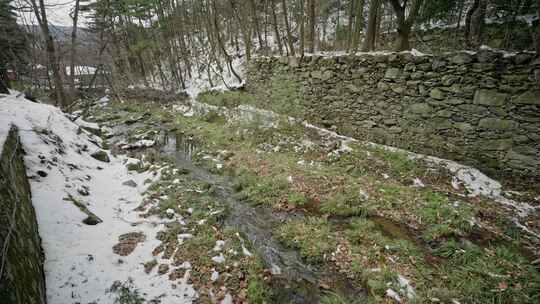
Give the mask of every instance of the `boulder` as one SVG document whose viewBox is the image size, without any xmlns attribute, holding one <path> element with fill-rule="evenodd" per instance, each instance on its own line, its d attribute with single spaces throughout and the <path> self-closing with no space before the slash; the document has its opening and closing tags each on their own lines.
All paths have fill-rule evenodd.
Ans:
<svg viewBox="0 0 540 304">
<path fill-rule="evenodd" d="M 105 162 L 110 162 L 110 159 L 107 152 L 103 150 L 99 150 L 91 154 L 92 157 L 100 161 Z"/>
</svg>

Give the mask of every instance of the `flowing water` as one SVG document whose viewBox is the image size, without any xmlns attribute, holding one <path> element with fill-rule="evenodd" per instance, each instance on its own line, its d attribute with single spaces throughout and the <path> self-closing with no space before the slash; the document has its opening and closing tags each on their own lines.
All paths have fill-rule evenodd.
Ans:
<svg viewBox="0 0 540 304">
<path fill-rule="evenodd" d="M 247 239 L 260 257 L 273 274 L 271 283 L 273 302 L 278 303 L 318 303 L 323 295 L 321 287 L 322 282 L 335 292 L 343 297 L 357 299 L 365 297 L 364 291 L 355 286 L 344 276 L 331 269 L 317 267 L 304 263 L 296 250 L 284 246 L 274 237 L 272 232 L 276 226 L 287 218 L 296 215 L 274 213 L 270 208 L 263 206 L 254 206 L 248 202 L 237 200 L 231 178 L 227 176 L 214 174 L 202 166 L 196 164 L 192 158 L 198 151 L 199 145 L 195 139 L 180 132 L 166 132 L 162 126 L 154 125 L 154 129 L 161 130 L 156 140 L 157 146 L 133 151 L 135 154 L 151 150 L 174 159 L 179 169 L 187 169 L 190 178 L 210 184 L 215 189 L 214 195 L 227 206 L 229 211 L 223 223 L 225 226 L 234 228 L 240 232 L 243 237 Z M 129 130 L 144 126 L 144 123 L 139 122 L 129 125 L 121 124 L 114 127 L 114 137 L 109 140 L 112 142 L 120 142 L 127 139 L 126 135 Z"/>
<path fill-rule="evenodd" d="M 247 238 L 273 274 L 274 300 L 280 303 L 317 303 L 321 296 L 319 285 L 320 281 L 331 282 L 331 288 L 348 297 L 357 297 L 362 296 L 362 291 L 355 288 L 344 277 L 329 269 L 324 270 L 303 263 L 297 251 L 283 246 L 275 238 L 272 233 L 273 228 L 283 220 L 285 216 L 274 213 L 270 208 L 259 206 L 255 207 L 248 203 L 235 198 L 232 182 L 228 177 L 214 174 L 202 167 L 195 164 L 192 160 L 192 156 L 196 153 L 198 145 L 194 139 L 179 133 L 163 136 L 163 142 L 160 147 L 161 153 L 174 157 L 176 163 L 179 168 L 185 168 L 190 172 L 191 178 L 211 184 L 215 190 L 215 195 L 228 206 L 229 211 L 223 225 L 237 229 L 243 236 Z"/>
</svg>

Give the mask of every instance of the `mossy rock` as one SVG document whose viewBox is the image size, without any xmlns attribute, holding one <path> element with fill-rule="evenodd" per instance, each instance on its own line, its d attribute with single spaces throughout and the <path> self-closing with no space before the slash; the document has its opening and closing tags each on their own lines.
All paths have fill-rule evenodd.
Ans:
<svg viewBox="0 0 540 304">
<path fill-rule="evenodd" d="M 99 150 L 99 151 L 92 153 L 91 155 L 93 158 L 103 162 L 110 162 L 110 159 L 107 152 L 103 150 Z"/>
</svg>

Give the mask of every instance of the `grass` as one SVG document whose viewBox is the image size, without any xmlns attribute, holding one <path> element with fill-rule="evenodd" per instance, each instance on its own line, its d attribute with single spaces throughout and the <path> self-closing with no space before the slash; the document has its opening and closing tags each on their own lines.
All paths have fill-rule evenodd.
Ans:
<svg viewBox="0 0 540 304">
<path fill-rule="evenodd" d="M 278 228 L 276 232 L 278 238 L 287 246 L 299 249 L 301 255 L 307 262 L 319 264 L 325 262 L 329 255 L 335 248 L 337 244 L 336 240 L 333 236 L 328 222 L 320 218 L 310 217 L 304 220 L 294 220 L 290 221 Z"/>
<path fill-rule="evenodd" d="M 116 294 L 116 296 L 114 300 L 114 304 L 142 304 L 146 302 L 146 300 L 135 287 L 132 279 L 130 278 L 125 282 L 115 281 L 110 288 L 108 292 Z"/>
<path fill-rule="evenodd" d="M 390 287 L 396 291 L 400 289 L 397 279 L 400 274 L 412 281 L 417 294 L 417 302 L 425 302 L 437 297 L 443 303 L 455 300 L 465 303 L 535 303 L 539 301 L 539 275 L 520 254 L 518 250 L 522 234 L 512 222 L 510 214 L 493 202 L 480 198 L 469 198 L 451 187 L 448 172 L 443 169 L 434 170 L 419 160 L 410 159 L 407 154 L 357 143 L 351 144 L 352 151 L 339 157 L 329 159 L 327 148 L 320 145 L 308 150 L 298 150 L 298 143 L 306 139 L 316 142 L 323 140 L 318 135 L 296 124 L 281 122 L 277 129 L 262 128 L 257 121 L 245 122 L 227 122 L 215 112 L 210 117 L 196 118 L 174 117 L 167 111 L 138 105 L 130 106 L 131 114 L 150 112 L 147 122 L 166 120 L 169 127 L 194 137 L 201 142 L 200 151 L 205 151 L 197 156 L 203 165 L 214 166 L 211 162 L 205 163 L 201 157 L 205 155 L 216 156 L 221 149 L 235 152 L 222 162 L 235 181 L 235 188 L 246 201 L 279 209 L 283 205 L 290 206 L 285 210 L 304 213 L 276 227 L 275 234 L 285 245 L 297 249 L 307 262 L 319 265 L 330 265 L 367 287 L 370 297 L 368 301 L 381 302 L 386 300 L 385 291 Z M 157 210 L 162 216 L 169 207 L 186 216 L 188 206 L 194 209 L 191 215 L 194 219 L 208 218 L 209 210 L 221 209 L 209 191 L 199 195 L 185 190 L 189 188 L 207 189 L 201 185 L 187 183 L 189 178 L 171 174 L 164 176 L 166 182 L 154 189 L 170 196 Z M 187 240 L 184 255 L 193 257 L 197 262 L 201 275 L 195 281 L 202 285 L 210 283 L 205 275 L 210 262 L 194 255 L 213 247 L 216 239 L 211 229 L 203 229 L 194 238 Z M 249 260 L 244 271 L 250 281 L 245 287 L 250 302 L 263 303 L 271 291 L 260 289 L 265 283 L 259 263 Z M 200 100 L 216 105 L 229 106 L 255 102 L 251 96 L 239 92 L 203 94 Z M 515 244 L 496 242 L 479 244 L 470 234 L 478 227 L 472 224 L 473 219 L 484 226 L 498 230 L 514 240 Z M 270 98 L 282 97 L 281 103 L 293 98 L 297 88 L 290 87 L 287 83 L 275 83 L 280 87 Z M 337 295 L 328 295 L 324 303 L 348 303 Z M 166 189 L 175 178 L 180 178 L 186 188 Z M 379 216 L 397 224 L 393 229 L 376 221 Z M 261 144 L 269 144 L 278 151 L 260 152 Z M 419 177 L 426 187 L 412 187 L 412 180 Z M 239 290 L 240 281 L 233 280 L 226 285 Z M 209 217 L 210 225 L 217 225 L 220 215 Z M 343 219 L 342 223 L 334 223 L 327 219 L 338 216 Z M 241 250 L 237 241 L 232 241 L 230 249 Z M 231 239 L 236 238 L 228 232 L 222 235 Z M 340 253 L 332 257 L 339 245 Z M 277 110 L 281 105 L 270 105 Z M 175 234 L 174 227 L 168 227 Z"/>
</svg>

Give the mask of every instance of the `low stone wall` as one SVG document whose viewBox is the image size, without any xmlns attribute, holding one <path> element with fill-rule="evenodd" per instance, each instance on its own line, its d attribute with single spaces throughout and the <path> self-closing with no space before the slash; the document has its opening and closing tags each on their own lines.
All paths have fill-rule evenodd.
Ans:
<svg viewBox="0 0 540 304">
<path fill-rule="evenodd" d="M 290 103 L 291 115 L 298 115 L 322 126 L 335 128 L 338 132 L 358 138 L 396 146 L 417 152 L 440 156 L 476 166 L 493 175 L 516 174 L 536 178 L 540 178 L 540 59 L 536 54 L 522 53 L 512 56 L 505 56 L 501 53 L 488 50 L 482 50 L 477 53 L 457 52 L 436 56 L 414 56 L 410 53 L 366 54 L 352 56 L 288 58 L 263 57 L 252 60 L 248 68 L 246 89 L 258 97 L 259 106 L 274 109 L 288 109 L 282 103 Z"/>
<path fill-rule="evenodd" d="M 46 303 L 45 279 L 43 268 L 44 257 L 42 252 L 35 212 L 31 200 L 30 189 L 23 160 L 23 152 L 18 139 L 17 129 L 12 128 L 9 133 L 1 152 L 0 163 L 0 264 L 0 271 L 0 302 L 8 304 L 41 304 Z M 5 255 L 3 255 L 3 249 L 7 249 Z"/>
</svg>

